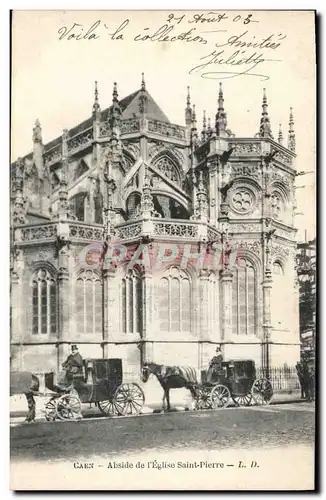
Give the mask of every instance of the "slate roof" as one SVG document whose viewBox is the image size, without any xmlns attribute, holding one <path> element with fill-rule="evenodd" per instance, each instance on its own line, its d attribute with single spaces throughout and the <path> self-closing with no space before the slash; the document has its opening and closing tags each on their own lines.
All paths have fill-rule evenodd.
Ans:
<svg viewBox="0 0 326 500">
<path fill-rule="evenodd" d="M 138 97 L 141 90 L 137 90 L 124 98 L 119 102 L 122 112 L 122 119 L 127 119 L 141 116 L 140 115 Z M 145 91 L 147 98 L 147 108 L 146 117 L 150 119 L 171 123 L 169 120 L 147 91 Z M 72 137 L 92 127 L 93 122 L 93 118 L 91 117 L 68 131 L 69 137 Z M 44 145 L 44 149 L 45 153 L 62 142 L 62 137 L 60 136 Z M 101 122 L 107 121 L 111 106 L 101 111 Z"/>
</svg>

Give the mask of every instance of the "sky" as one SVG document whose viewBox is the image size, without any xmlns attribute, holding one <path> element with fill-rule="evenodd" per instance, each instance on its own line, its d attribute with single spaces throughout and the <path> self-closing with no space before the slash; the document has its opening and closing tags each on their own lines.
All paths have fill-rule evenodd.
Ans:
<svg viewBox="0 0 326 500">
<path fill-rule="evenodd" d="M 172 123 L 184 124 L 187 86 L 190 86 L 191 100 L 196 106 L 199 129 L 203 110 L 213 119 L 217 108 L 218 83 L 222 81 L 229 128 L 239 137 L 252 137 L 258 132 L 260 119 L 263 88 L 267 91 L 269 112 L 274 138 L 278 136 L 278 128 L 281 123 L 285 140 L 288 132 L 289 108 L 293 106 L 297 147 L 297 171 L 314 172 L 297 178 L 297 209 L 296 224 L 299 240 L 304 239 L 305 228 L 309 239 L 315 235 L 315 126 L 316 118 L 314 22 L 313 12 L 269 11 L 217 11 L 213 13 L 197 11 L 15 11 L 13 15 L 12 56 L 12 100 L 11 157 L 12 161 L 32 150 L 32 131 L 36 118 L 41 121 L 44 144 L 60 135 L 63 128 L 71 128 L 91 115 L 93 101 L 94 81 L 98 80 L 100 104 L 103 109 L 111 104 L 113 81 L 118 83 L 119 99 L 140 88 L 142 71 L 144 71 L 147 89 Z M 159 41 L 158 28 L 162 37 L 170 37 L 165 41 Z M 215 58 L 215 63 L 204 65 Z M 152 39 L 141 40 L 146 35 Z M 240 41 L 247 45 L 239 46 Z"/>
</svg>

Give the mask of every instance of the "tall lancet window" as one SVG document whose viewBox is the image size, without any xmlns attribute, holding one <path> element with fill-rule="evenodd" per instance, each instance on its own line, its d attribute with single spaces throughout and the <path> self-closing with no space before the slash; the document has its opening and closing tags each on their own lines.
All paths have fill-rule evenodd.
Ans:
<svg viewBox="0 0 326 500">
<path fill-rule="evenodd" d="M 191 284 L 188 275 L 182 270 L 172 266 L 161 279 L 160 284 L 156 292 L 157 294 L 158 314 L 160 327 L 160 331 L 177 332 L 189 332 L 191 329 Z"/>
<path fill-rule="evenodd" d="M 122 328 L 125 333 L 142 333 L 143 317 L 143 283 L 140 275 L 134 270 L 129 270 L 126 274 L 122 281 Z"/>
<path fill-rule="evenodd" d="M 56 333 L 57 327 L 57 292 L 56 281 L 53 275 L 48 270 L 40 269 L 33 275 L 32 288 L 32 330 L 33 334 L 45 334 Z"/>
<path fill-rule="evenodd" d="M 75 284 L 75 301 L 76 325 L 77 333 L 82 334 L 89 334 L 102 333 L 102 282 L 99 276 L 92 270 L 86 270 L 79 274 Z"/>
<path fill-rule="evenodd" d="M 238 335 L 254 335 L 256 332 L 256 307 L 257 295 L 256 272 L 254 266 L 246 259 L 242 259 L 237 268 L 235 269 L 233 278 L 232 301 L 232 324 L 233 334 Z"/>
</svg>

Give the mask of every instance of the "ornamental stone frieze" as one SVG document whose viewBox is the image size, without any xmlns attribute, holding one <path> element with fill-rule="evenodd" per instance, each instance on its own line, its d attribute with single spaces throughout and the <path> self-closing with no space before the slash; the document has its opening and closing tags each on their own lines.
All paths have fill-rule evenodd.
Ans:
<svg viewBox="0 0 326 500">
<path fill-rule="evenodd" d="M 248 233 L 261 232 L 262 228 L 262 227 L 261 223 L 250 223 L 234 224 L 230 223 L 229 229 L 229 233 L 239 232 L 242 233 Z"/>
<path fill-rule="evenodd" d="M 286 258 L 289 256 L 290 252 L 289 248 L 279 245 L 272 244 L 271 249 L 271 255 L 273 256 L 278 255 L 283 257 Z"/>
<path fill-rule="evenodd" d="M 236 163 L 237 164 L 232 164 L 230 175 L 232 179 L 237 178 L 235 177 L 250 178 L 256 180 L 260 185 L 262 180 L 261 168 L 259 164 L 257 163 L 252 164 Z"/>
<path fill-rule="evenodd" d="M 259 240 L 249 241 L 245 241 L 241 240 L 238 244 L 238 249 L 241 249 L 246 250 L 255 254 L 260 257 L 261 255 L 262 250 L 261 245 L 261 241 Z"/>
<path fill-rule="evenodd" d="M 233 148 L 233 156 L 247 155 L 258 156 L 261 154 L 261 145 L 260 141 L 254 142 L 231 142 L 230 140 L 229 145 L 229 149 Z"/>
</svg>

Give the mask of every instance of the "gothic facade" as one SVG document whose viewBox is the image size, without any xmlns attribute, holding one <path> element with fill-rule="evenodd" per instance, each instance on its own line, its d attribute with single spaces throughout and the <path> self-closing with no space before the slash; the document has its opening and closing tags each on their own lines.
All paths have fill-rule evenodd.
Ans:
<svg viewBox="0 0 326 500">
<path fill-rule="evenodd" d="M 258 366 L 294 366 L 300 355 L 298 300 L 295 266 L 296 246 L 293 213 L 295 206 L 295 138 L 292 111 L 290 117 L 288 141 L 285 147 L 281 130 L 276 141 L 272 135 L 265 90 L 258 133 L 252 137 L 237 137 L 229 130 L 221 84 L 213 123 L 204 113 L 201 131 L 197 125 L 195 106 L 191 106 L 188 88 L 184 126 L 171 123 L 148 92 L 143 77 L 140 89 L 120 101 L 115 83 L 112 106 L 100 109 L 97 84 L 91 117 L 48 144 L 43 144 L 40 122 L 36 121 L 33 133 L 33 151 L 11 165 L 11 365 L 13 370 L 31 370 L 37 373 L 59 369 L 71 343 L 78 343 L 83 357 L 115 357 L 123 359 L 125 377 L 138 377 L 143 360 L 172 364 L 190 364 L 200 369 L 206 366 L 219 342 L 226 359 L 254 359 Z M 114 242 L 119 245 L 119 250 L 112 250 Z M 125 259 L 120 258 L 125 249 Z"/>
</svg>

